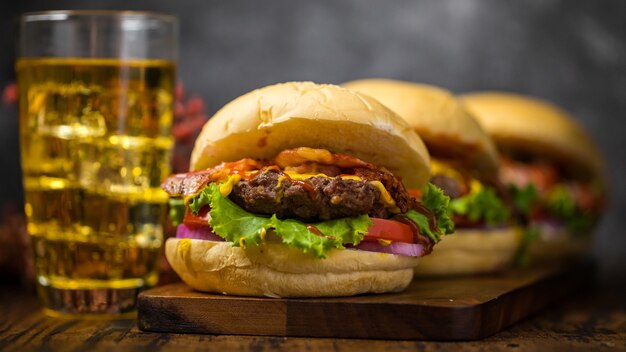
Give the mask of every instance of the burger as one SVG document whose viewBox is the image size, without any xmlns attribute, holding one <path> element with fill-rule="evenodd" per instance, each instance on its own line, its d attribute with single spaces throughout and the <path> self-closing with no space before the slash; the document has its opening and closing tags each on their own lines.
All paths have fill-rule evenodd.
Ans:
<svg viewBox="0 0 626 352">
<path fill-rule="evenodd" d="M 505 190 L 498 182 L 498 154 L 492 141 L 477 122 L 449 91 L 432 86 L 392 80 L 370 79 L 345 83 L 344 86 L 375 98 L 399 114 L 422 138 L 431 155 L 432 174 L 429 182 L 444 190 L 444 194 L 451 198 L 448 210 L 455 224 L 457 235 L 446 237 L 438 246 L 436 253 L 422 260 L 415 270 L 416 275 L 462 275 L 495 272 L 509 267 L 513 262 L 521 242 L 521 232 L 514 222 L 514 210 Z M 412 191 L 422 194 L 423 190 L 417 188 Z"/>
<path fill-rule="evenodd" d="M 590 233 L 604 209 L 605 197 L 604 169 L 601 155 L 591 139 L 566 111 L 547 102 L 534 98 L 515 94 L 495 92 L 484 92 L 462 95 L 462 101 L 475 115 L 497 144 L 501 157 L 500 179 L 506 185 L 520 212 L 526 228 L 522 253 L 525 259 L 541 263 L 548 261 L 558 261 L 575 258 L 588 251 L 590 243 Z"/>
<path fill-rule="evenodd" d="M 429 178 L 429 155 L 418 135 L 397 115 L 372 98 L 332 85 L 321 85 L 308 82 L 293 82 L 273 85 L 250 92 L 227 104 L 208 121 L 200 133 L 191 156 L 191 172 L 170 176 L 161 186 L 170 196 L 171 219 L 177 224 L 177 236 L 166 241 L 166 257 L 183 281 L 196 290 L 233 295 L 279 297 L 345 296 L 366 293 L 393 292 L 403 290 L 411 281 L 414 267 L 422 256 L 428 255 L 443 235 L 453 232 L 453 224 L 447 214 L 448 199 L 435 185 L 425 186 Z M 405 186 L 426 189 L 420 202 L 406 191 Z"/>
</svg>

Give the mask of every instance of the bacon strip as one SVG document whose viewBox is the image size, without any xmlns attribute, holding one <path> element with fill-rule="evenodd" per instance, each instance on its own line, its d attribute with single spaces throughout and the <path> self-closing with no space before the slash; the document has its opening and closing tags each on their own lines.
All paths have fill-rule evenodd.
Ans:
<svg viewBox="0 0 626 352">
<path fill-rule="evenodd" d="M 224 162 L 206 170 L 172 175 L 160 185 L 169 195 L 175 197 L 192 195 L 198 192 L 210 182 L 215 182 L 226 179 L 230 174 L 239 174 L 245 179 L 251 178 L 262 168 L 269 165 L 277 165 L 283 169 L 292 169 L 301 172 L 312 172 L 323 173 L 333 176 L 340 174 L 340 169 L 364 168 L 371 169 L 376 169 L 373 165 L 354 157 L 344 154 L 333 154 L 326 150 L 301 147 L 280 152 L 273 161 L 262 161 L 246 158 L 233 162 Z"/>
<path fill-rule="evenodd" d="M 365 168 L 373 168 L 375 167 L 371 164 L 352 156 L 344 154 L 334 154 L 324 149 L 318 149 L 303 147 L 285 150 L 284 150 L 275 157 L 274 162 L 282 168 L 291 167 L 297 167 L 305 164 L 314 163 L 324 165 L 330 165 L 342 168 L 354 168 L 358 167 Z"/>
<path fill-rule="evenodd" d="M 268 163 L 247 158 L 232 162 L 224 162 L 211 168 L 204 170 L 192 172 L 176 174 L 169 176 L 161 185 L 162 189 L 171 196 L 176 197 L 180 196 L 184 197 L 190 195 L 196 194 L 201 190 L 209 183 L 224 180 L 231 174 L 238 174 L 245 178 L 249 178 L 253 176 L 254 172 L 264 167 Z"/>
</svg>

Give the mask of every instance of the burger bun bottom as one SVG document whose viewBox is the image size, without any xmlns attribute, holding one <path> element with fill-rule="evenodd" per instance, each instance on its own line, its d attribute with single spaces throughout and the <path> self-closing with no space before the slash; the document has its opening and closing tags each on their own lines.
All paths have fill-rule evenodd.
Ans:
<svg viewBox="0 0 626 352">
<path fill-rule="evenodd" d="M 404 290 L 412 280 L 414 268 L 420 258 L 354 250 L 331 250 L 325 259 L 314 258 L 311 254 L 279 244 L 268 243 L 245 248 L 235 247 L 232 243 L 203 240 L 170 238 L 165 242 L 166 257 L 172 267 L 185 283 L 197 291 L 231 295 L 266 297 L 319 297 L 348 296 L 365 293 L 397 292 Z"/>
<path fill-rule="evenodd" d="M 545 229 L 541 223 L 534 223 L 533 226 L 538 227 L 542 234 L 539 238 L 530 244 L 528 250 L 528 260 L 531 265 L 540 266 L 548 264 L 567 263 L 580 258 L 586 253 L 588 253 L 591 246 L 591 236 L 582 234 L 580 235 L 574 235 L 568 229 L 563 226 L 557 228 Z"/>
<path fill-rule="evenodd" d="M 497 229 L 458 229 L 453 235 L 444 237 L 436 246 L 432 254 L 423 258 L 415 269 L 415 276 L 446 276 L 480 274 L 497 272 L 509 268 L 514 260 L 522 239 L 522 233 L 519 228 L 512 227 Z"/>
</svg>

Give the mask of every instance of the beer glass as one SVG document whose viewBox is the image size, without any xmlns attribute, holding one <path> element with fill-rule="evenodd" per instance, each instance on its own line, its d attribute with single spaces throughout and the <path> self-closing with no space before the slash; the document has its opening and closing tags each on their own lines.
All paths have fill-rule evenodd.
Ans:
<svg viewBox="0 0 626 352">
<path fill-rule="evenodd" d="M 177 20 L 173 17 L 154 13 L 103 11 L 50 11 L 22 15 L 20 24 L 19 55 L 16 65 L 20 103 L 20 141 L 27 228 L 32 240 L 38 293 L 45 311 L 52 315 L 88 317 L 124 317 L 134 314 L 138 292 L 157 283 L 157 263 L 163 236 L 162 224 L 165 217 L 167 196 L 158 185 L 169 174 L 172 145 L 173 95 L 177 54 Z"/>
</svg>

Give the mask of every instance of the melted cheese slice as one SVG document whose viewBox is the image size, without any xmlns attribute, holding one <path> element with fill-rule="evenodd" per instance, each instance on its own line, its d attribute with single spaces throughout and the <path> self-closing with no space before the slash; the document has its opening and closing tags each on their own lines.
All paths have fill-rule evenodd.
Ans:
<svg viewBox="0 0 626 352">
<path fill-rule="evenodd" d="M 433 175 L 440 174 L 454 179 L 461 183 L 465 183 L 463 176 L 455 169 L 443 162 L 431 159 L 431 167 Z M 472 177 L 469 184 L 469 190 L 468 194 L 473 194 L 481 191 L 483 187 L 482 183 L 478 180 Z"/>
<path fill-rule="evenodd" d="M 384 186 L 380 181 L 370 181 L 370 184 L 377 188 L 379 190 L 380 194 L 380 200 L 390 211 L 394 213 L 398 213 L 401 212 L 399 208 L 396 205 L 395 201 L 391 196 Z"/>
<path fill-rule="evenodd" d="M 440 174 L 454 179 L 460 182 L 463 182 L 464 178 L 457 170 L 444 163 L 437 160 L 431 159 L 431 167 L 432 175 Z"/>
<path fill-rule="evenodd" d="M 315 177 L 322 177 L 331 179 L 336 177 L 329 176 L 321 173 L 299 173 L 292 171 L 282 171 L 287 175 L 279 177 L 277 187 L 279 188 L 278 201 L 282 198 L 282 194 L 281 183 L 287 178 L 300 181 Z M 369 183 L 380 191 L 380 196 L 379 200 L 393 213 L 399 213 L 400 209 L 396 205 L 395 201 L 393 198 L 380 181 L 370 181 Z M 242 179 L 241 175 L 233 174 L 228 178 L 226 182 L 220 185 L 220 192 L 225 198 L 231 193 L 234 186 Z M 342 179 L 359 181 L 363 181 L 361 177 L 354 175 L 338 175 Z M 190 200 L 198 194 L 196 194 L 185 196 L 185 204 L 188 204 Z"/>
<path fill-rule="evenodd" d="M 380 200 L 391 212 L 398 213 L 402 211 L 397 207 L 394 199 L 393 198 L 380 181 L 369 181 L 370 184 L 378 189 L 380 193 Z M 290 178 L 294 180 L 305 180 L 309 178 L 315 177 L 336 178 L 320 173 L 298 173 L 291 171 L 284 171 L 285 174 Z M 361 181 L 362 179 L 361 177 L 354 175 L 338 175 L 342 179 Z M 283 176 L 279 178 L 278 182 L 279 188 L 282 181 L 288 177 Z M 280 193 L 279 198 L 280 200 Z"/>
<path fill-rule="evenodd" d="M 330 176 L 320 173 L 299 173 L 292 171 L 283 171 L 288 177 L 294 180 L 303 180 L 314 177 L 335 178 L 335 177 Z M 344 179 L 360 181 L 362 180 L 359 176 L 353 175 L 339 175 L 340 179 Z M 282 178 L 285 176 L 281 177 Z"/>
<path fill-rule="evenodd" d="M 221 184 L 219 189 L 222 196 L 226 197 L 231 193 L 234 186 L 234 185 L 240 181 L 242 177 L 238 174 L 234 174 L 229 177 L 225 183 Z"/>
</svg>

